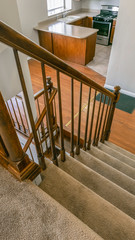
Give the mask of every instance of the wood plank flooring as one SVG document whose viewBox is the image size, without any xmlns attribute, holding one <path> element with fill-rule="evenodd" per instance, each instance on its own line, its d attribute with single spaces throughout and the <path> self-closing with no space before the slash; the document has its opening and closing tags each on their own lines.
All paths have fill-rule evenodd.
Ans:
<svg viewBox="0 0 135 240">
<path fill-rule="evenodd" d="M 113 122 L 112 129 L 110 137 L 110 141 L 124 148 L 133 153 L 135 153 L 135 111 L 131 114 L 125 112 L 118 109 L 116 109 Z M 70 94 L 71 84 L 71 79 L 64 74 L 60 74 L 61 76 L 61 84 L 62 100 L 63 122 L 65 130 L 70 131 L 71 126 L 70 122 L 71 118 L 70 105 L 71 107 L 71 98 Z M 35 93 L 43 88 L 42 77 L 40 63 L 34 60 L 29 60 L 29 65 L 32 82 L 33 89 L 34 93 Z M 71 66 L 75 68 L 99 84 L 104 86 L 105 81 L 105 77 L 99 74 L 85 66 L 80 65 L 67 62 L 67 63 L 73 65 Z M 83 85 L 82 106 L 82 111 L 81 134 L 82 139 L 84 136 L 86 116 L 88 96 L 89 87 Z M 75 102 L 74 106 L 75 124 L 75 134 L 77 134 L 78 112 L 79 95 L 80 83 L 76 81 L 74 83 L 74 96 Z M 46 75 L 51 76 L 54 86 L 57 87 L 56 71 L 46 65 Z M 56 105 L 58 109 L 58 101 L 56 97 Z M 94 92 L 92 92 L 92 99 L 94 95 Z M 41 100 L 41 106 L 43 103 Z M 98 108 L 98 101 L 97 106 Z M 97 110 L 96 113 L 97 116 Z M 59 122 L 59 116 L 58 119 Z"/>
</svg>

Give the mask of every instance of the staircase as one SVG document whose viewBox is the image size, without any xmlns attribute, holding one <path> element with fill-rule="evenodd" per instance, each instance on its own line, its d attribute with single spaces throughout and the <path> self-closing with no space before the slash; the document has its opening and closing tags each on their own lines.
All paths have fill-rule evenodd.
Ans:
<svg viewBox="0 0 135 240">
<path fill-rule="evenodd" d="M 128 152 L 109 142 L 109 137 L 116 105 L 119 100 L 120 94 L 120 87 L 116 86 L 113 93 L 98 84 L 87 76 L 76 70 L 66 63 L 0 21 L 0 41 L 13 49 L 16 64 L 23 92 L 32 131 L 23 148 L 21 146 L 5 104 L 0 92 L 0 164 L 23 183 L 15 179 L 4 169 L 0 165 L 0 200 L 2 212 L 2 218 L 0 218 L 1 233 L 2 239 L 33 240 L 66 240 L 70 239 L 77 240 L 135 240 L 135 155 Z M 31 108 L 29 96 L 19 56 L 19 52 L 38 60 L 41 64 L 43 88 L 38 95 L 44 94 L 44 104 L 43 109 L 35 123 Z M 66 114 L 70 116 L 71 129 L 68 129 L 68 137 L 70 134 L 70 155 L 66 152 L 65 139 L 63 110 L 62 106 L 63 100 L 62 95 L 67 95 L 62 92 L 63 73 L 68 79 L 71 88 L 69 109 L 66 109 Z M 59 112 L 60 156 L 57 158 L 56 146 L 54 132 L 54 126 L 53 109 Z M 43 149 L 43 144 L 46 140 L 41 133 L 45 132 L 44 124 L 47 120 L 47 137 L 50 141 L 52 160 L 45 161 Z M 48 88 L 46 73 L 46 67 L 51 67 L 56 73 L 57 88 Z M 35 149 L 39 164 L 37 164 L 28 157 L 27 151 L 34 140 Z M 82 108 L 83 100 L 83 92 L 84 88 L 87 93 L 87 110 L 85 118 L 83 118 Z M 38 176 L 42 169 L 42 181 L 38 187 L 34 185 L 31 181 Z M 75 91 L 76 83 L 79 83 L 79 100 L 78 105 L 76 100 Z M 57 109 L 55 109 L 54 98 L 58 91 L 58 96 Z M 78 119 L 77 124 L 75 121 L 75 112 L 77 112 Z M 76 151 L 73 149 L 76 145 Z"/>
<path fill-rule="evenodd" d="M 59 158 L 59 168 L 57 167 L 49 161 L 47 163 L 47 169 L 42 174 L 43 180 L 39 187 L 53 198 L 89 227 L 91 229 L 104 239 L 109 240 L 126 240 L 135 239 L 135 183 L 135 155 L 128 152 L 111 143 L 106 141 L 105 144 L 100 143 L 98 147 L 91 146 L 91 150 L 88 151 L 80 150 L 80 155 L 75 155 L 75 159 L 67 154 L 66 155 L 66 161 L 62 162 Z"/>
</svg>

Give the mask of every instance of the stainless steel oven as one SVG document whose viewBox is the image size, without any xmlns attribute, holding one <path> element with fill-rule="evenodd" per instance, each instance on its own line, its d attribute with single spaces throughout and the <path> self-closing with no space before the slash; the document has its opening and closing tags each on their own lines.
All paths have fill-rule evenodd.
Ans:
<svg viewBox="0 0 135 240">
<path fill-rule="evenodd" d="M 105 45 L 108 45 L 110 42 L 109 43 L 111 32 L 112 27 L 113 19 L 117 17 L 119 8 L 118 6 L 110 5 L 102 5 L 101 7 L 100 14 L 97 15 L 93 17 L 93 28 L 95 28 L 99 30 L 97 34 L 97 43 Z"/>
<path fill-rule="evenodd" d="M 93 20 L 93 28 L 100 30 L 97 32 L 97 43 L 105 45 L 108 45 L 109 43 L 111 29 L 112 23 L 110 22 L 106 22 Z"/>
</svg>

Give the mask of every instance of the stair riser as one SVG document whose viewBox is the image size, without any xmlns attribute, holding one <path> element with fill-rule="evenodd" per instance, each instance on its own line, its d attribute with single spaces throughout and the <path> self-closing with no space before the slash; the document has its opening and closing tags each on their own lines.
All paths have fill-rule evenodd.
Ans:
<svg viewBox="0 0 135 240">
<path fill-rule="evenodd" d="M 81 150 L 81 155 L 79 156 L 75 156 L 75 158 L 88 167 L 106 178 L 116 184 L 122 188 L 135 195 L 135 181 L 131 178 L 122 173 L 108 165 L 104 163 L 96 158 L 91 157 L 88 153 Z"/>
<path fill-rule="evenodd" d="M 113 149 L 109 147 L 104 144 L 100 143 L 98 147 L 99 147 L 99 149 L 118 159 L 128 165 L 134 168 L 135 168 L 135 161 L 124 155 Z"/>
<path fill-rule="evenodd" d="M 92 156 L 96 157 L 97 158 L 107 164 L 111 166 L 119 171 L 120 171 L 130 177 L 134 179 L 135 179 L 135 169 L 132 167 L 124 163 L 117 159 L 102 151 L 97 148 L 94 147 L 93 146 L 89 152 L 91 155 Z"/>
<path fill-rule="evenodd" d="M 135 160 L 135 155 L 130 152 L 129 152 L 126 150 L 116 145 L 111 142 L 105 141 L 105 145 L 109 146 L 109 147 L 114 149 L 115 150 L 128 157 L 132 159 L 133 160 Z"/>
<path fill-rule="evenodd" d="M 120 209 L 131 217 L 135 219 L 135 196 L 129 193 L 107 179 L 93 171 L 88 168 L 74 159 L 68 156 L 66 156 L 66 162 L 64 163 L 60 161 L 59 162 L 59 167 L 64 171 L 73 177 L 80 182 L 93 191 L 103 198 L 108 201 L 115 206 Z"/>
<path fill-rule="evenodd" d="M 55 166 L 51 165 L 44 173 L 46 177 L 45 181 L 42 184 L 41 188 L 45 191 L 66 208 L 75 215 L 82 221 L 86 224 L 102 237 L 106 240 L 110 239 L 113 240 L 120 240 L 127 239 L 134 240 L 135 232 L 135 221 L 121 211 L 116 208 L 111 204 L 106 201 L 93 192 L 89 190 L 73 178 Z"/>
</svg>

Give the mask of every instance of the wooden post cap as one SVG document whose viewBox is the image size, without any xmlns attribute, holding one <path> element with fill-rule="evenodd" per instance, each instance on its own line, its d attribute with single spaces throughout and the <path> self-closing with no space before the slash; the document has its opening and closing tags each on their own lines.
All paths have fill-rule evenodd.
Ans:
<svg viewBox="0 0 135 240">
<path fill-rule="evenodd" d="M 115 102 L 118 102 L 120 97 L 120 88 L 121 90 L 120 86 L 115 86 L 114 89 L 115 90 L 114 93 L 116 95 Z"/>
<path fill-rule="evenodd" d="M 121 90 L 120 86 L 115 86 L 114 88 L 115 92 L 119 92 Z"/>
<path fill-rule="evenodd" d="M 47 82 L 47 86 L 50 90 L 53 86 L 53 82 L 51 81 L 51 77 L 49 76 L 46 77 Z"/>
</svg>

